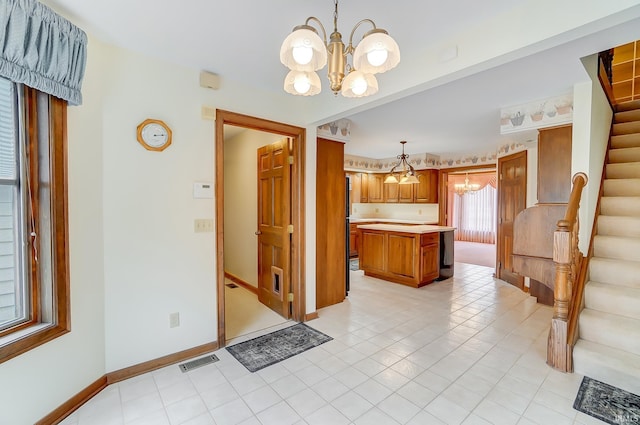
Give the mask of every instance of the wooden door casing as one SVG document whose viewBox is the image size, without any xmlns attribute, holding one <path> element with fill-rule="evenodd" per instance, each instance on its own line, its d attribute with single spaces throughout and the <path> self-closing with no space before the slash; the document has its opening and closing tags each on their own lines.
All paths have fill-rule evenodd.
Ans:
<svg viewBox="0 0 640 425">
<path fill-rule="evenodd" d="M 261 302 L 284 317 L 289 318 L 291 314 L 288 296 L 290 292 L 290 241 L 288 227 L 291 221 L 290 210 L 290 186 L 289 139 L 284 140 L 259 148 L 257 152 L 258 162 L 258 297 Z"/>
<path fill-rule="evenodd" d="M 524 151 L 499 159 L 498 164 L 498 237 L 497 250 L 498 254 L 497 277 L 521 289 L 524 289 L 524 277 L 512 272 L 513 234 L 513 225 L 516 215 L 526 208 L 527 153 Z"/>
</svg>

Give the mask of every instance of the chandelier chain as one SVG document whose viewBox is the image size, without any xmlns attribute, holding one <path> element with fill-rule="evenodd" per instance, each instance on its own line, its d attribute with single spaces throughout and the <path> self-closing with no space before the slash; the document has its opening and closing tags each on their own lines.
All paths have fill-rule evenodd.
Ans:
<svg viewBox="0 0 640 425">
<path fill-rule="evenodd" d="M 337 26 L 338 16 L 338 0 L 334 0 L 334 17 L 333 15 L 334 21 L 334 32 L 338 32 Z"/>
</svg>

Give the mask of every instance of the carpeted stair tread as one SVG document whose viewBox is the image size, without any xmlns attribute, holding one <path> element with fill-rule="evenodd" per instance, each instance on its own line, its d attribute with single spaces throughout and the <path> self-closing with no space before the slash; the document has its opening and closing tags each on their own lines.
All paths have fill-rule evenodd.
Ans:
<svg viewBox="0 0 640 425">
<path fill-rule="evenodd" d="M 640 178 L 640 162 L 633 162 L 629 163 L 610 163 L 606 165 L 606 179 L 629 179 Z"/>
<path fill-rule="evenodd" d="M 615 236 L 596 235 L 594 238 L 594 256 L 598 257 L 640 262 L 640 239 L 638 238 Z"/>
<path fill-rule="evenodd" d="M 617 123 L 637 121 L 640 121 L 640 109 L 633 109 L 626 111 L 616 112 L 614 116 L 614 122 Z"/>
<path fill-rule="evenodd" d="M 640 100 L 634 100 L 636 101 L 632 101 L 620 103 L 619 102 L 616 106 L 616 112 L 623 112 L 636 109 L 640 109 Z"/>
<path fill-rule="evenodd" d="M 610 284 L 593 281 L 589 281 L 585 287 L 585 308 L 607 313 L 615 314 L 635 319 L 640 321 L 640 289 L 630 288 L 614 284 Z"/>
<path fill-rule="evenodd" d="M 620 196 L 610 197 L 606 196 L 601 198 L 601 214 L 609 216 L 627 216 L 640 217 L 640 197 L 628 196 Z"/>
<path fill-rule="evenodd" d="M 597 222 L 597 235 L 607 236 L 640 237 L 640 217 L 607 215 L 599 215 Z"/>
<path fill-rule="evenodd" d="M 632 148 L 627 148 L 611 149 L 609 152 L 609 163 L 619 163 L 636 162 L 640 162 L 640 147 L 630 147 Z"/>
<path fill-rule="evenodd" d="M 636 121 L 626 122 L 613 124 L 612 135 L 618 135 L 636 133 L 640 133 L 640 122 Z"/>
<path fill-rule="evenodd" d="M 590 341 L 582 340 L 578 340 L 573 350 L 574 372 L 593 378 L 633 393 L 640 394 L 640 356 Z"/>
<path fill-rule="evenodd" d="M 627 261 L 597 257 L 592 257 L 589 264 L 590 279 L 598 282 L 614 284 L 633 288 L 640 289 L 640 279 L 637 278 L 640 276 L 640 262 Z"/>
<path fill-rule="evenodd" d="M 617 349 L 640 355 L 640 321 L 635 319 L 613 314 L 585 308 L 582 311 L 579 318 L 579 332 L 580 338 L 608 346 Z"/>
<path fill-rule="evenodd" d="M 640 196 L 640 178 L 636 178 L 634 179 L 605 179 L 603 187 L 604 191 L 604 196 Z"/>
<path fill-rule="evenodd" d="M 640 134 L 634 133 L 635 134 L 615 135 L 611 135 L 611 147 L 614 149 L 620 148 L 639 147 L 640 145 Z"/>
</svg>

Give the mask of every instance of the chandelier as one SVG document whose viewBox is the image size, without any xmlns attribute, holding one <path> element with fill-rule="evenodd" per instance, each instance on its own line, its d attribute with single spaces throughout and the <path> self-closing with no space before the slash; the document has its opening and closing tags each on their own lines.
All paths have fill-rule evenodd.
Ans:
<svg viewBox="0 0 640 425">
<path fill-rule="evenodd" d="M 384 29 L 377 28 L 373 20 L 365 19 L 357 23 L 352 30 L 349 39 L 349 43 L 345 48 L 341 33 L 337 30 L 338 10 L 338 0 L 334 0 L 335 9 L 333 18 L 334 28 L 328 43 L 325 29 L 320 21 L 315 17 L 308 17 L 304 25 L 294 27 L 293 32 L 287 36 L 280 49 L 280 61 L 291 70 L 284 80 L 284 90 L 291 94 L 309 96 L 320 93 L 321 89 L 320 79 L 316 71 L 322 68 L 328 63 L 328 75 L 331 89 L 336 96 L 340 91 L 344 97 L 362 97 L 375 94 L 378 90 L 378 84 L 374 74 L 385 72 L 395 67 L 400 61 L 399 47 Z M 373 28 L 364 34 L 362 40 L 353 48 L 353 37 L 356 30 L 362 23 L 370 23 Z M 317 23 L 323 34 L 322 40 L 316 28 L 310 25 L 311 21 Z M 347 63 L 347 55 L 352 55 L 352 65 Z"/>
<path fill-rule="evenodd" d="M 404 153 L 404 145 L 408 142 L 404 141 L 401 141 L 402 149 L 402 154 L 397 156 L 398 162 L 390 171 L 389 176 L 385 179 L 384 183 L 414 184 L 419 183 L 419 181 L 415 175 L 415 170 L 408 162 L 409 155 Z M 396 170 L 400 167 L 400 168 L 396 174 Z"/>
<path fill-rule="evenodd" d="M 461 196 L 467 193 L 471 193 L 472 194 L 480 188 L 480 185 L 476 183 L 472 184 L 469 183 L 468 174 L 466 172 L 465 177 L 464 184 L 460 183 L 455 184 L 454 186 L 454 190 L 457 194 Z"/>
</svg>

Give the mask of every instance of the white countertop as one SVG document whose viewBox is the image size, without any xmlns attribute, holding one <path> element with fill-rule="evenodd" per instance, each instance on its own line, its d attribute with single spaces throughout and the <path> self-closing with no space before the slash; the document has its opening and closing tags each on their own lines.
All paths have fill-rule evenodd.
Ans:
<svg viewBox="0 0 640 425">
<path fill-rule="evenodd" d="M 455 230 L 454 227 L 431 225 L 415 225 L 411 226 L 388 224 L 363 224 L 356 226 L 360 229 L 375 230 L 396 232 L 407 233 L 422 234 L 427 233 L 451 231 Z"/>
<path fill-rule="evenodd" d="M 437 222 L 422 220 L 395 219 L 381 218 L 364 218 L 350 217 L 349 220 L 350 223 L 368 223 L 372 222 L 383 223 L 388 223 L 409 224 L 418 225 L 437 224 Z"/>
</svg>

